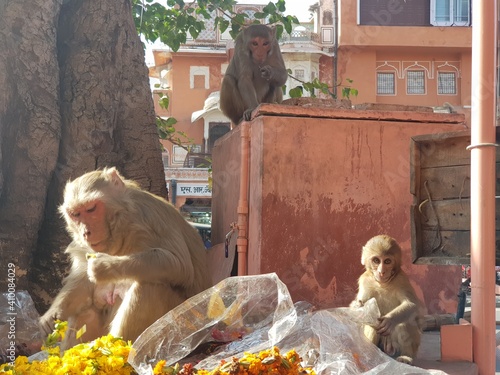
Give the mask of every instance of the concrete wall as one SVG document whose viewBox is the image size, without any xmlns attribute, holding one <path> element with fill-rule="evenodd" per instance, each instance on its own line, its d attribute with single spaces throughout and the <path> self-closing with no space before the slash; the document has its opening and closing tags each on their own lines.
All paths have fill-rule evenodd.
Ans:
<svg viewBox="0 0 500 375">
<path fill-rule="evenodd" d="M 427 266 L 411 264 L 409 208 L 413 201 L 410 192 L 410 137 L 414 135 L 463 130 L 462 116 L 424 113 L 337 110 L 325 108 L 303 108 L 280 105 L 261 105 L 260 115 L 251 122 L 251 137 L 249 211 L 248 274 L 275 272 L 286 283 L 295 301 L 306 300 L 320 307 L 345 306 L 354 298 L 357 286 L 357 279 L 364 270 L 360 262 L 361 247 L 373 235 L 385 233 L 395 237 L 401 244 L 404 254 L 404 268 L 410 276 L 418 294 L 425 303 L 430 313 L 456 312 L 456 296 L 461 280 L 461 269 L 456 266 Z M 223 242 L 223 235 L 229 231 L 229 223 L 237 220 L 237 209 L 239 182 L 239 170 L 234 161 L 240 161 L 240 130 L 239 126 L 217 142 L 213 155 L 213 244 Z"/>
</svg>

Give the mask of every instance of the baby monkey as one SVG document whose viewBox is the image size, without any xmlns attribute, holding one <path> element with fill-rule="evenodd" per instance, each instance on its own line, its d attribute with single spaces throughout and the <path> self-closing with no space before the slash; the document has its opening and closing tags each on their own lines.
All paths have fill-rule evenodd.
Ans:
<svg viewBox="0 0 500 375">
<path fill-rule="evenodd" d="M 401 268 L 402 253 L 399 245 L 395 239 L 386 235 L 377 235 L 369 240 L 363 248 L 361 262 L 367 270 L 360 276 L 357 298 L 349 305 L 354 308 L 359 308 L 367 301 L 372 298 L 376 299 L 381 315 L 377 325 L 373 327 L 368 325 L 364 327 L 365 336 L 386 353 L 402 363 L 412 364 L 418 351 L 421 339 L 421 326 L 423 318 L 421 314 L 422 305 L 409 281 L 408 277 Z"/>
</svg>

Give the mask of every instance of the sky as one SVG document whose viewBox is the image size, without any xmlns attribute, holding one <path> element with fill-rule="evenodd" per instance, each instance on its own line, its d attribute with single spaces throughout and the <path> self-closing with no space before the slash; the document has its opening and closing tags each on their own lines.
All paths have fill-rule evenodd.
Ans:
<svg viewBox="0 0 500 375">
<path fill-rule="evenodd" d="M 310 13 L 308 10 L 310 6 L 314 4 L 319 2 L 319 0 L 285 0 L 286 11 L 285 14 L 288 15 L 293 15 L 297 17 L 301 22 L 307 22 L 310 18 Z M 146 63 L 149 67 L 154 64 L 152 53 L 152 48 L 162 48 L 166 46 L 159 42 L 155 42 L 157 43 L 147 45 L 145 55 Z M 237 2 L 240 4 L 268 4 L 270 0 L 238 0 Z M 157 0 L 157 2 L 164 4 L 167 2 L 163 0 Z M 276 2 L 276 0 L 271 1 Z"/>
</svg>

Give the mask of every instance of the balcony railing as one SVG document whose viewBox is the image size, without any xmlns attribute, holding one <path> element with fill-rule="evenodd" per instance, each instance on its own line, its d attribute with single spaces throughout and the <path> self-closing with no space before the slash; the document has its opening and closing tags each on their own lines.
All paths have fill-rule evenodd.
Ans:
<svg viewBox="0 0 500 375">
<path fill-rule="evenodd" d="M 186 168 L 208 168 L 210 167 L 212 163 L 211 154 L 209 153 L 188 153 L 185 158 L 183 167 Z"/>
<path fill-rule="evenodd" d="M 312 32 L 308 30 L 294 30 L 289 34 L 285 32 L 284 32 L 279 40 L 280 43 L 285 43 L 306 42 L 314 42 L 319 43 L 320 39 L 319 34 Z"/>
</svg>

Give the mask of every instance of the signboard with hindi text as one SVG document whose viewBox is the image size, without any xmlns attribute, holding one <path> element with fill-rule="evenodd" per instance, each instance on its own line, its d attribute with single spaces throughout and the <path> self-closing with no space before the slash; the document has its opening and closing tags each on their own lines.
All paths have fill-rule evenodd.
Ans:
<svg viewBox="0 0 500 375">
<path fill-rule="evenodd" d="M 177 183 L 177 196 L 181 196 L 202 197 L 211 197 L 211 191 L 208 184 L 204 183 Z"/>
</svg>

